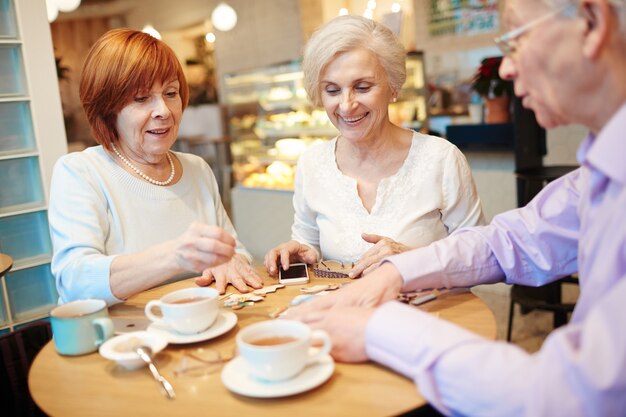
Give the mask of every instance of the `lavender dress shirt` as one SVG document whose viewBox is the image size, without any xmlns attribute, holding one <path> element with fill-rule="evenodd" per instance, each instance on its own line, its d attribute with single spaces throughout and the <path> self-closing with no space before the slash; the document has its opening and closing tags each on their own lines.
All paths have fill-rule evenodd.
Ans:
<svg viewBox="0 0 626 417">
<path fill-rule="evenodd" d="M 434 287 L 456 287 L 504 281 L 511 284 L 540 285 L 578 271 L 581 293 L 570 323 L 552 332 L 538 353 L 530 354 L 511 344 L 490 341 L 408 306 L 394 302 L 383 305 L 374 313 L 366 328 L 366 349 L 370 358 L 414 380 L 430 403 L 445 413 L 484 416 L 626 416 L 626 158 L 626 119 L 626 102 L 596 137 L 589 135 L 578 151 L 579 169 L 549 184 L 526 207 L 501 214 L 488 226 L 463 229 L 429 246 L 389 258 L 404 277 L 404 290 Z"/>
</svg>

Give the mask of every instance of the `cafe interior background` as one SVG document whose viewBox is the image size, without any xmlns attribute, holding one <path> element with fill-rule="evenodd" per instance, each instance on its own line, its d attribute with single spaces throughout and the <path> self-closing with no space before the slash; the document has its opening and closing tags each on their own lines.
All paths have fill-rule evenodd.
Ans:
<svg viewBox="0 0 626 417">
<path fill-rule="evenodd" d="M 399 35 L 407 50 L 407 80 L 398 102 L 390 106 L 390 119 L 406 127 L 436 132 L 459 146 L 470 163 L 487 218 L 517 206 L 514 145 L 506 123 L 486 123 L 485 100 L 472 91 L 471 80 L 483 58 L 501 55 L 491 39 L 504 30 L 501 16 L 504 0 L 226 0 L 47 0 L 26 0 L 19 1 L 0 0 L 0 126 L 0 219 L 0 251 L 14 257 L 14 268 L 2 279 L 0 303 L 0 335 L 47 316 L 57 297 L 49 267 L 51 252 L 46 215 L 47 192 L 52 166 L 61 154 L 94 145 L 78 99 L 78 83 L 82 61 L 93 42 L 110 28 L 127 27 L 149 30 L 173 48 L 184 67 L 191 87 L 191 102 L 181 126 L 178 150 L 200 154 L 208 161 L 217 175 L 222 197 L 241 238 L 259 262 L 268 248 L 289 238 L 293 212 L 292 203 L 294 167 L 301 152 L 313 143 L 331 138 L 337 133 L 323 110 L 310 107 L 303 89 L 300 60 L 303 45 L 317 27 L 340 13 L 362 14 L 385 23 Z M 585 133 L 580 126 L 548 130 L 543 165 L 576 165 L 575 151 Z M 551 325 L 549 313 L 534 312 L 516 321 L 516 342 L 530 351 L 537 349 Z M 491 306 L 498 321 L 498 338 L 504 338 L 509 305 L 509 286 L 502 284 L 477 288 L 475 292 Z M 447 133 L 466 129 L 471 133 L 456 136 Z M 576 290 L 563 296 L 575 300 Z"/>
</svg>

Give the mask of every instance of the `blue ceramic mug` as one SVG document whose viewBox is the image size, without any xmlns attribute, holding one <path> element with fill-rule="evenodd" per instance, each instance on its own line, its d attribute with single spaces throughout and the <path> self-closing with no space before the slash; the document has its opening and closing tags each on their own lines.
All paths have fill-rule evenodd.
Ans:
<svg viewBox="0 0 626 417">
<path fill-rule="evenodd" d="M 101 344 L 112 336 L 114 332 L 113 324 L 108 315 L 108 311 L 105 301 L 97 299 L 87 299 L 70 302 L 54 308 L 50 314 L 51 324 L 54 342 L 57 350 L 60 354 L 73 356 L 95 352 Z"/>
</svg>

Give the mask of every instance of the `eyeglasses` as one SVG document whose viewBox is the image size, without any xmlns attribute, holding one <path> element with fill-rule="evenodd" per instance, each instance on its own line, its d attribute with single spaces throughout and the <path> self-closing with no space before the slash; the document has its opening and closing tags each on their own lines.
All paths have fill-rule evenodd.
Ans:
<svg viewBox="0 0 626 417">
<path fill-rule="evenodd" d="M 503 55 L 508 56 L 512 55 L 517 50 L 517 44 L 516 40 L 536 26 L 560 14 L 571 14 L 577 7 L 574 3 L 569 3 L 564 6 L 557 9 L 547 14 L 530 21 L 523 25 L 500 36 L 494 39 L 494 41 L 503 54 Z"/>
<path fill-rule="evenodd" d="M 224 356 L 219 352 L 213 349 L 205 348 L 196 348 L 198 349 L 187 350 L 183 351 L 181 360 L 178 368 L 174 370 L 174 374 L 178 377 L 205 377 L 216 372 L 221 369 L 222 365 L 228 362 L 235 356 L 235 352 L 229 355 Z"/>
</svg>

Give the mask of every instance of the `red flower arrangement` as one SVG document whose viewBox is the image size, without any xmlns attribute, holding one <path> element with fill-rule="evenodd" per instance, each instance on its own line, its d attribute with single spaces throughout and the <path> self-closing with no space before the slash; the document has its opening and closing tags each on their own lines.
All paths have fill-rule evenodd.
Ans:
<svg viewBox="0 0 626 417">
<path fill-rule="evenodd" d="M 488 97 L 513 96 L 513 82 L 500 78 L 498 71 L 502 61 L 502 57 L 490 57 L 482 60 L 480 65 L 472 80 L 472 88 L 480 95 L 484 97 Z"/>
</svg>

